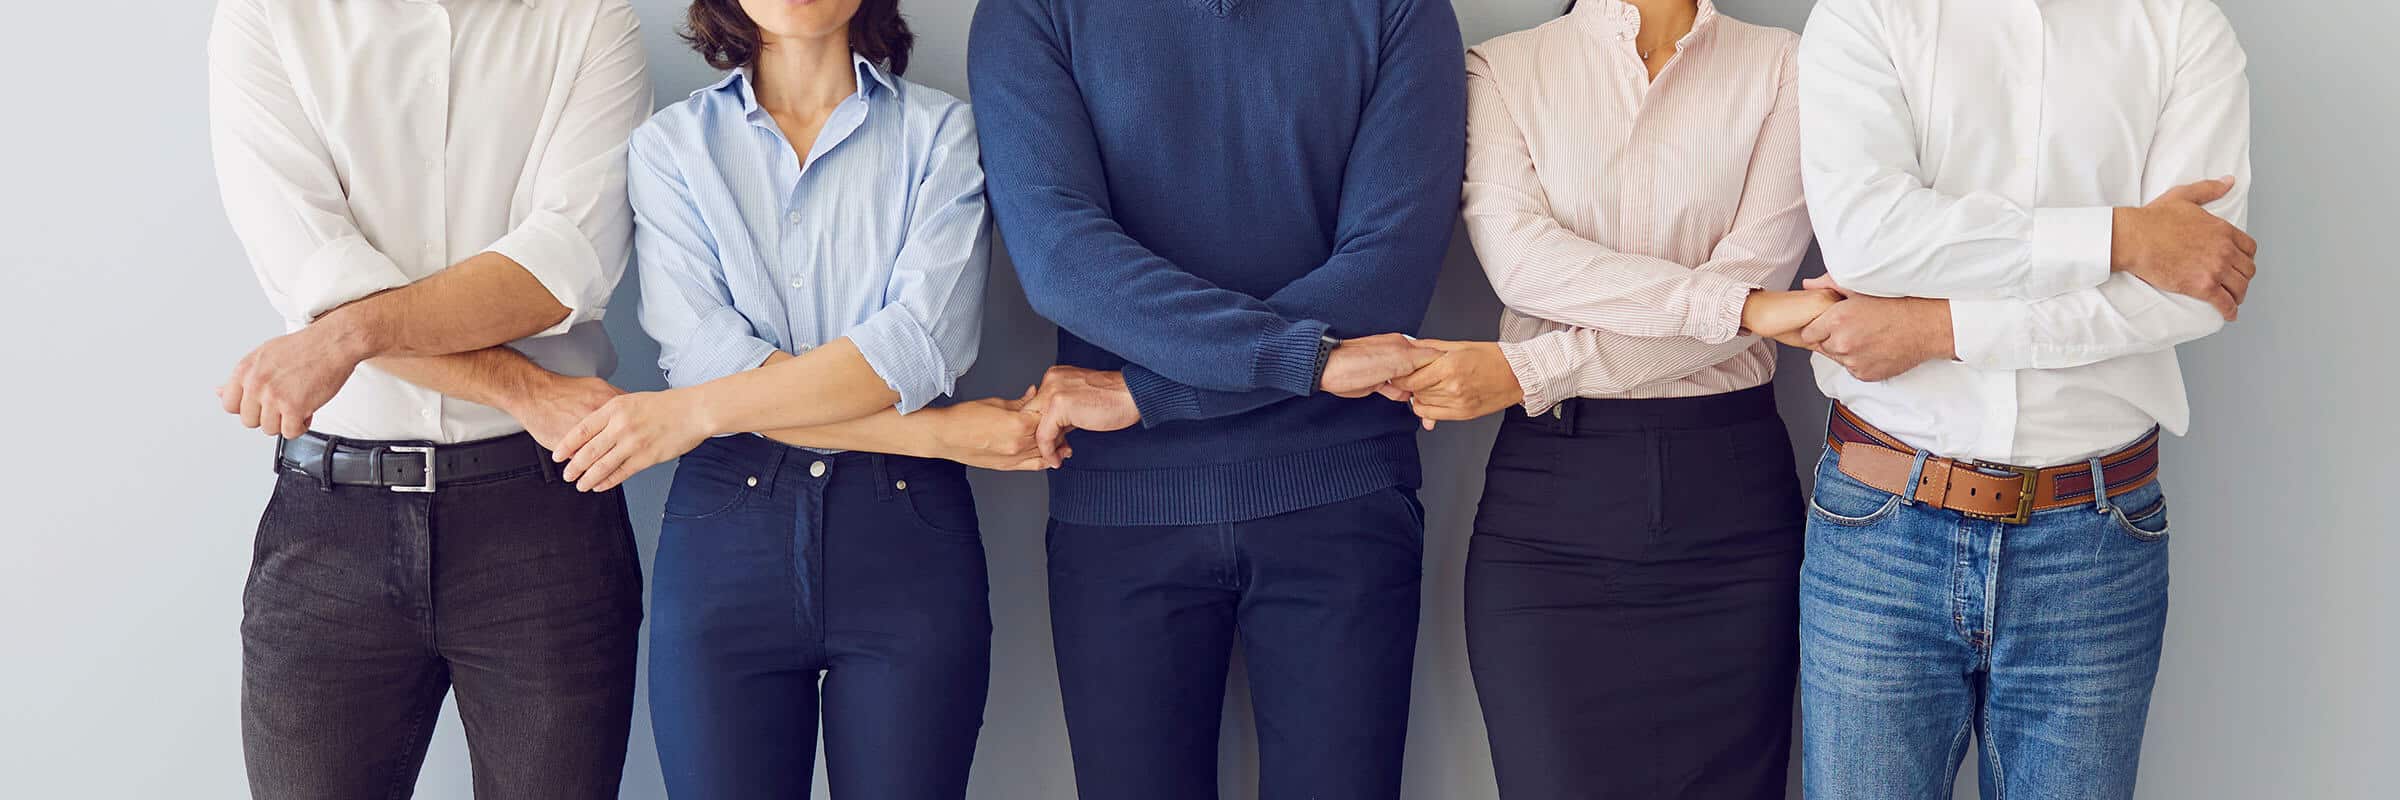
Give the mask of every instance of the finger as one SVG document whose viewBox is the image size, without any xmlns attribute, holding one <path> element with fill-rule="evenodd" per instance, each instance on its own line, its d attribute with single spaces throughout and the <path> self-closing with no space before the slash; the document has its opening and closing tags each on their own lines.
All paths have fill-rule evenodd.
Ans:
<svg viewBox="0 0 2400 800">
<path fill-rule="evenodd" d="M 1410 402 L 1411 410 L 1419 416 L 1421 427 L 1427 431 L 1435 430 L 1435 420 L 1426 415 L 1424 407 L 1421 406 L 1412 399 Z"/>
<path fill-rule="evenodd" d="M 1433 339 L 1416 339 L 1412 342 L 1419 347 L 1448 352 L 1467 349 L 1475 346 L 1476 342 L 1469 342 Z"/>
<path fill-rule="evenodd" d="M 611 447 L 609 453 L 596 461 L 585 471 L 577 481 L 577 490 L 585 492 L 593 492 L 598 491 L 603 478 L 612 474 L 627 463 L 634 455 L 635 448 L 623 446 Z"/>
<path fill-rule="evenodd" d="M 1066 431 L 1066 423 L 1055 405 L 1046 412 L 1036 432 L 1036 444 L 1044 464 L 1051 468 L 1056 468 L 1062 465 L 1063 459 L 1058 455 L 1061 442 Z"/>
<path fill-rule="evenodd" d="M 1803 328 L 1798 334 L 1803 347 L 1814 350 L 1821 350 L 1825 341 L 1831 337 L 1834 326 L 1825 322 L 1826 318 L 1821 316 L 1818 320 Z"/>
<path fill-rule="evenodd" d="M 553 452 L 553 463 L 564 462 L 576 456 L 605 425 L 607 407 L 603 406 L 600 410 L 586 416 L 575 425 L 562 439 Z"/>
<path fill-rule="evenodd" d="M 2246 294 L 2251 281 L 2250 277 L 2237 269 L 2227 272 L 2223 279 L 2223 285 L 2231 294 L 2237 305 L 2247 302 Z"/>
<path fill-rule="evenodd" d="M 2244 255 L 2255 258 L 2258 248 L 2258 243 L 2253 237 L 2238 228 L 2231 230 L 2234 242 Z"/>
<path fill-rule="evenodd" d="M 2171 198 L 2200 205 L 2204 205 L 2221 198 L 2231 190 L 2233 183 L 2232 177 L 2199 181 L 2175 187 L 2164 194 L 2161 199 Z"/>
<path fill-rule="evenodd" d="M 593 468 L 611 451 L 622 444 L 617 426 L 612 424 L 605 427 L 575 452 L 572 458 L 562 470 L 562 479 L 575 481 Z"/>
<path fill-rule="evenodd" d="M 260 399 L 256 392 L 241 390 L 241 396 L 238 410 L 243 426 L 250 428 L 255 428 L 259 427 L 262 410 Z"/>
<path fill-rule="evenodd" d="M 2205 299 L 2215 306 L 2225 320 L 2229 322 L 2235 321 L 2238 315 L 2238 302 L 2230 291 L 2220 286 Z"/>
<path fill-rule="evenodd" d="M 599 482 L 592 492 L 605 492 L 615 488 L 643 470 L 656 465 L 655 461 L 646 463 L 629 458 L 610 473 L 607 478 Z"/>
<path fill-rule="evenodd" d="M 1012 411 L 1022 411 L 1034 401 L 1038 395 L 1039 385 L 1029 385 L 1025 392 L 1015 400 L 1003 403 L 1003 406 Z"/>
<path fill-rule="evenodd" d="M 1447 378 L 1450 371 L 1446 368 L 1438 368 L 1428 365 L 1408 374 L 1397 376 L 1385 384 L 1410 393 L 1420 392 L 1440 384 Z"/>
<path fill-rule="evenodd" d="M 220 405 L 223 411 L 230 414 L 240 413 L 241 393 L 238 373 L 234 378 L 216 388 L 216 394 L 220 401 Z"/>
<path fill-rule="evenodd" d="M 1377 388 L 1377 393 L 1387 399 L 1397 402 L 1408 402 L 1412 397 L 1414 393 L 1391 383 L 1386 383 Z"/>
<path fill-rule="evenodd" d="M 293 413 L 284 415 L 280 429 L 281 436 L 286 439 L 297 439 L 306 434 L 311 415 Z"/>
<path fill-rule="evenodd" d="M 1827 290 L 1842 293 L 1847 297 L 1847 292 L 1840 287 L 1830 275 L 1820 275 L 1803 280 L 1802 287 L 1809 290 Z"/>
<path fill-rule="evenodd" d="M 257 428 L 261 433 L 272 436 L 278 435 L 283 426 L 282 412 L 271 402 L 261 402 Z"/>
</svg>

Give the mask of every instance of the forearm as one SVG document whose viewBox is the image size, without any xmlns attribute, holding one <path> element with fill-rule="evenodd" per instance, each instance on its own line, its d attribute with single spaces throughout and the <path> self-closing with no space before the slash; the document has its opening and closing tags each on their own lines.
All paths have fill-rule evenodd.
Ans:
<svg viewBox="0 0 2400 800">
<path fill-rule="evenodd" d="M 862 352 L 846 337 L 796 356 L 779 351 L 770 355 L 762 366 L 677 391 L 691 393 L 703 425 L 711 435 L 807 428 L 850 422 L 894 408 L 900 397 L 869 365 Z"/>
<path fill-rule="evenodd" d="M 904 415 L 891 408 L 885 408 L 863 417 L 820 425 L 762 431 L 760 435 L 787 445 L 832 450 L 870 452 L 926 458 L 942 457 L 938 451 L 936 431 L 941 416 L 935 408 Z"/>
<path fill-rule="evenodd" d="M 512 408 L 541 388 L 547 382 L 560 376 L 541 367 L 514 349 L 501 346 L 437 356 L 394 356 L 375 358 L 368 363 L 402 380 L 453 398 L 506 410 Z"/>
<path fill-rule="evenodd" d="M 1619 395 L 1645 385 L 1689 376 L 1732 358 L 1756 345 L 1756 339 L 1744 337 L 1718 343 L 1705 343 L 1689 338 L 1641 338 L 1586 328 L 1567 328 L 1546 332 L 1521 342 L 1499 345 L 1523 391 L 1525 408 L 1536 414 L 1572 397 Z"/>
<path fill-rule="evenodd" d="M 326 326 L 328 333 L 364 359 L 398 356 L 438 356 L 488 348 L 536 334 L 565 318 L 568 311 L 531 273 L 504 255 L 481 253 L 409 286 L 382 292 L 343 306 L 319 318 L 312 326 Z"/>
</svg>

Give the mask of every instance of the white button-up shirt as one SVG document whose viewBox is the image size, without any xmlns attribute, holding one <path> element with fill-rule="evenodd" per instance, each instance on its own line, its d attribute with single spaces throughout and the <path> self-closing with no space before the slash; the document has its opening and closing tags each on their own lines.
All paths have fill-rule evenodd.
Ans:
<svg viewBox="0 0 2400 800">
<path fill-rule="evenodd" d="M 1887 433 L 1940 455 L 2036 466 L 2065 463 L 2121 447 L 2157 424 L 2178 435 L 2188 427 L 2189 410 L 2173 346 L 2217 331 L 2223 321 L 2208 303 L 2158 290 L 2110 267 L 2112 207 L 2141 205 L 2177 185 L 2231 175 L 2234 191 L 2207 209 L 2236 225 L 2246 225 L 2250 133 L 2246 58 L 2222 12 L 2210 0 L 1824 0 L 1815 7 L 1800 50 L 1803 168 L 1808 199 L 1830 276 L 1849 289 L 1875 295 L 1950 298 L 1959 360 L 1931 362 L 1879 384 L 1859 381 L 1822 354 L 1813 360 L 1820 388 Z"/>
<path fill-rule="evenodd" d="M 598 321 L 628 259 L 632 215 L 626 201 L 626 141 L 652 107 L 635 14 L 621 0 L 220 0 L 209 44 L 211 135 L 224 205 L 272 306 L 293 330 L 345 303 L 420 280 L 478 252 L 496 252 L 520 263 L 571 312 L 555 326 L 512 345 L 552 371 L 586 377 L 613 368 L 613 353 Z M 523 428 L 498 409 L 448 398 L 364 365 L 314 418 L 312 429 L 349 438 L 459 442 L 515 433 Z"/>
</svg>

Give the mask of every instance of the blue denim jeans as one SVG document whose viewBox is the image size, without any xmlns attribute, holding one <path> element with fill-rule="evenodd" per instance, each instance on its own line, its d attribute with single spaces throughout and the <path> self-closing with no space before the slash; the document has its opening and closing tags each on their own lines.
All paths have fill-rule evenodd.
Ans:
<svg viewBox="0 0 2400 800">
<path fill-rule="evenodd" d="M 1838 471 L 1836 453 L 1827 452 L 1817 466 L 1801 585 L 1801 681 L 1805 794 L 1813 800 L 1907 800 L 1948 797 L 1972 733 L 1979 742 L 1981 793 L 1985 799 L 2070 800 L 2132 798 L 2145 720 L 2158 663 L 2167 608 L 2167 515 L 2157 482 L 2087 505 L 2038 512 L 2024 525 L 1976 520 L 1867 487 Z"/>
<path fill-rule="evenodd" d="M 819 454 L 741 435 L 710 440 L 680 460 L 668 499 L 654 568 L 649 703 L 666 789 L 674 798 L 808 798 L 821 720 L 831 796 L 901 800 L 963 799 L 986 700 L 991 629 L 986 568 L 973 499 L 962 466 L 949 462 L 862 453 Z"/>
</svg>

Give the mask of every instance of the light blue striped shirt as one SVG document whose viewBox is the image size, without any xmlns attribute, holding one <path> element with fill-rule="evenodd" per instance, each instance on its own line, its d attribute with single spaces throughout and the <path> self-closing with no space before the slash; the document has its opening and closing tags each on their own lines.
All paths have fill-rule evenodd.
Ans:
<svg viewBox="0 0 2400 800">
<path fill-rule="evenodd" d="M 759 366 L 777 349 L 796 354 L 847 336 L 900 398 L 897 410 L 909 413 L 950 392 L 977 353 L 991 234 L 977 144 L 969 106 L 946 93 L 895 77 L 854 55 L 858 91 L 838 104 L 802 160 L 758 101 L 747 71 L 739 71 L 656 114 L 634 134 L 630 148 L 629 192 L 634 211 L 642 328 L 661 345 L 660 364 L 671 387 L 691 386 Z"/>
</svg>

